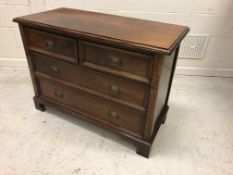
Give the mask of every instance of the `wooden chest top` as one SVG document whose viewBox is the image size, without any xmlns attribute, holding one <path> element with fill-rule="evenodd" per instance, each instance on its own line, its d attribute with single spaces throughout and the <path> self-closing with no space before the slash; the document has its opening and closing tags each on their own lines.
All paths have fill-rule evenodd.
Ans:
<svg viewBox="0 0 233 175">
<path fill-rule="evenodd" d="M 109 40 L 125 45 L 135 47 L 141 47 L 148 50 L 153 51 L 169 54 L 173 51 L 177 43 L 179 43 L 187 33 L 189 30 L 189 28 L 185 26 L 176 25 L 152 21 L 138 19 L 118 16 L 94 12 L 73 9 L 65 8 L 60 8 L 54 10 L 38 13 L 21 17 L 15 18 L 14 21 L 38 26 L 39 25 L 49 28 L 57 30 L 67 31 L 77 35 L 80 37 L 84 36 L 88 36 L 94 37 L 101 40 Z"/>
</svg>

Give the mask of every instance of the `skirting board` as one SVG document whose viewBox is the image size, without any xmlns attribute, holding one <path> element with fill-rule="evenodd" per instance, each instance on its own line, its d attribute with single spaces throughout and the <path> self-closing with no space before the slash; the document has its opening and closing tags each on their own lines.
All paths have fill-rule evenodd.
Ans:
<svg viewBox="0 0 233 175">
<path fill-rule="evenodd" d="M 0 58 L 0 68 L 5 68 L 3 67 L 8 68 L 28 68 L 27 62 L 25 58 L 20 58 L 22 59 L 16 58 Z"/>
<path fill-rule="evenodd" d="M 176 70 L 175 74 L 180 75 L 188 75 L 205 76 L 229 77 L 233 77 L 233 69 L 217 69 L 209 68 L 191 67 L 179 67 L 179 65 L 176 69 Z M 28 66 L 26 60 L 27 59 L 20 58 L 22 59 L 14 58 L 0 58 L 0 68 L 4 68 L 2 67 L 9 68 L 27 68 Z"/>
<path fill-rule="evenodd" d="M 177 66 L 176 69 L 176 70 L 175 74 L 180 75 L 186 75 L 207 76 L 224 77 L 231 77 L 232 79 L 233 75 L 233 69 L 221 69 L 215 68 L 217 69 L 212 68 L 208 68 L 192 67 L 181 67 Z"/>
</svg>

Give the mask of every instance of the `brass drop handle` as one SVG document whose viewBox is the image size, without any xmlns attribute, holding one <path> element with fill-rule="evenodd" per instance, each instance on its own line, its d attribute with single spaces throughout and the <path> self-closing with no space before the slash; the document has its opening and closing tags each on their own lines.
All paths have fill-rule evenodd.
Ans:
<svg viewBox="0 0 233 175">
<path fill-rule="evenodd" d="M 120 88 L 116 85 L 110 84 L 109 87 L 109 91 L 113 94 L 119 94 L 120 90 Z"/>
<path fill-rule="evenodd" d="M 46 47 L 49 49 L 54 49 L 55 48 L 55 44 L 54 41 L 50 40 L 46 40 L 45 43 Z"/>
<path fill-rule="evenodd" d="M 64 96 L 62 92 L 58 90 L 55 90 L 54 95 L 57 97 L 62 99 Z"/>
<path fill-rule="evenodd" d="M 109 111 L 109 117 L 115 119 L 119 119 L 119 114 L 118 113 L 113 111 Z"/>
<path fill-rule="evenodd" d="M 120 58 L 113 56 L 111 56 L 110 59 L 110 64 L 115 67 L 119 67 L 121 65 L 121 61 Z"/>
<path fill-rule="evenodd" d="M 51 66 L 50 68 L 51 72 L 58 74 L 60 73 L 60 72 L 59 68 L 55 66 Z"/>
</svg>

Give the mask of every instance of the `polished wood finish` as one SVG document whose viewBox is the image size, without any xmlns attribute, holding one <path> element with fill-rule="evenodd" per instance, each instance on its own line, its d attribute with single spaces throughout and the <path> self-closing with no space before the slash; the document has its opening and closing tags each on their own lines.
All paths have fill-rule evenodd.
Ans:
<svg viewBox="0 0 233 175">
<path fill-rule="evenodd" d="M 58 59 L 60 55 L 64 56 L 59 58 L 63 60 L 65 55 L 66 60 L 70 60 L 72 62 L 77 62 L 77 50 L 76 41 L 73 39 L 68 38 L 57 35 L 47 33 L 35 30 L 27 29 L 27 33 L 29 42 L 29 48 L 32 50 L 44 51 L 45 52 L 58 54 Z"/>
<path fill-rule="evenodd" d="M 167 105 L 166 97 L 169 95 L 168 88 L 170 92 L 169 86 L 169 82 L 170 83 L 173 77 L 174 72 L 172 72 L 172 65 L 176 63 L 175 56 L 179 49 L 177 47 L 176 51 L 169 56 L 161 56 L 163 55 L 157 56 L 157 64 L 156 62 L 157 67 L 156 67 L 158 71 L 152 76 L 156 76 L 156 80 L 158 85 L 155 87 L 151 87 L 150 92 L 147 116 L 144 133 L 144 137 L 146 140 L 150 140 L 154 132 L 154 126 L 156 123 L 158 119 L 159 115 L 162 111 L 165 105 L 166 107 Z"/>
<path fill-rule="evenodd" d="M 147 101 L 146 96 L 147 90 L 147 86 L 133 81 L 129 81 L 116 77 L 99 72 L 97 72 L 80 67 L 67 63 L 62 62 L 52 58 L 36 53 L 32 53 L 31 56 L 33 58 L 36 72 L 43 73 L 66 81 L 75 83 L 79 85 L 96 91 L 109 96 L 132 103 L 139 106 L 139 108 L 143 108 L 145 110 L 147 106 Z"/>
<path fill-rule="evenodd" d="M 13 21 L 18 22 L 27 58 L 35 94 L 34 100 L 36 109 L 45 112 L 47 104 L 63 111 L 86 120 L 110 130 L 126 138 L 134 143 L 137 148 L 137 153 L 145 157 L 149 156 L 151 146 L 161 124 L 165 122 L 168 109 L 168 100 L 178 54 L 180 42 L 190 29 L 188 27 L 124 17 L 116 16 L 93 12 L 63 8 L 53 10 L 16 18 Z"/>
<path fill-rule="evenodd" d="M 93 119 L 100 120 L 98 121 L 103 121 L 109 125 L 113 125 L 113 127 L 117 127 L 120 130 L 124 130 L 124 131 L 136 136 L 141 137 L 142 125 L 144 117 L 141 112 L 115 103 L 85 92 L 79 89 L 74 88 L 51 79 L 39 78 L 41 93 L 41 97 L 45 97 L 58 102 L 69 106 L 76 109 L 76 110 L 80 110 L 91 115 Z"/>
<path fill-rule="evenodd" d="M 59 29 L 65 31 L 70 31 L 74 34 L 78 35 L 83 39 L 87 37 L 96 37 L 93 39 L 108 40 L 112 40 L 120 44 L 127 43 L 136 47 L 141 47 L 145 49 L 151 50 L 164 53 L 170 53 L 176 46 L 189 30 L 187 27 L 183 26 L 151 21 L 118 16 L 80 10 L 64 8 L 49 11 L 26 16 L 13 19 L 22 24 L 42 25 L 44 27 L 49 27 L 53 29 Z"/>
<path fill-rule="evenodd" d="M 135 74 L 135 76 L 139 76 L 143 77 L 148 80 L 150 75 L 150 71 L 152 70 L 152 66 L 153 56 L 151 55 L 147 55 L 128 51 L 111 47 L 84 42 L 80 42 L 80 52 L 82 52 L 80 59 L 81 64 L 88 67 L 95 67 L 97 70 L 109 73 L 111 73 L 114 69 L 117 76 L 118 75 L 118 71 L 124 72 L 125 73 L 132 74 L 132 78 Z"/>
</svg>

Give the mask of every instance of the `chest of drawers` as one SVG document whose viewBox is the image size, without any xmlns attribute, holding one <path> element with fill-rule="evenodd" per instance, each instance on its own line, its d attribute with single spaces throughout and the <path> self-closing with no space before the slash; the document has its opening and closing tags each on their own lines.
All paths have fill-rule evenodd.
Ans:
<svg viewBox="0 0 233 175">
<path fill-rule="evenodd" d="M 34 89 L 35 95 L 34 100 L 35 106 L 38 110 L 45 111 L 47 105 L 51 106 L 81 118 L 115 132 L 133 142 L 137 148 L 137 153 L 148 158 L 152 143 L 161 124 L 165 122 L 166 116 L 168 109 L 168 99 L 177 58 L 180 42 L 189 31 L 188 27 L 110 15 L 105 14 L 65 8 L 61 8 L 45 12 L 15 18 L 14 21 L 18 22 L 26 54 Z"/>
</svg>

